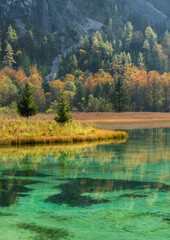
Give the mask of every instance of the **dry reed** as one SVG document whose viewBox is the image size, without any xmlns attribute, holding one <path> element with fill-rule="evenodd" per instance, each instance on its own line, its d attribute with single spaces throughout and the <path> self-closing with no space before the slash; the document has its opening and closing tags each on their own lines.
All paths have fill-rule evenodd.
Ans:
<svg viewBox="0 0 170 240">
<path fill-rule="evenodd" d="M 29 120 L 18 117 L 9 118 L 9 116 L 0 116 L 0 145 L 24 145 L 47 144 L 58 144 L 84 142 L 89 142 L 96 141 L 113 139 L 119 141 L 127 139 L 127 134 L 124 132 L 113 132 L 100 130 L 95 128 L 91 125 L 87 123 L 81 122 L 74 122 L 63 125 L 58 124 L 53 120 L 47 120 L 41 116 L 33 117 L 29 118 Z"/>
</svg>

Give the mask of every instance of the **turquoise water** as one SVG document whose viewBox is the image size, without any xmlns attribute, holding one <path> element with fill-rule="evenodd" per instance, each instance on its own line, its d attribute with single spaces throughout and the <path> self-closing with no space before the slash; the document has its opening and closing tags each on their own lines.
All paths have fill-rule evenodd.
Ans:
<svg viewBox="0 0 170 240">
<path fill-rule="evenodd" d="M 0 240 L 55 240 L 59 239 L 88 240 L 126 240 L 147 239 L 149 240 L 170 239 L 170 194 L 169 196 L 170 184 L 169 170 L 170 168 L 170 129 L 151 129 L 147 130 L 128 130 L 129 138 L 126 143 L 118 144 L 109 143 L 97 144 L 88 144 L 73 146 L 65 146 L 14 148 L 8 148 L 0 149 Z"/>
</svg>

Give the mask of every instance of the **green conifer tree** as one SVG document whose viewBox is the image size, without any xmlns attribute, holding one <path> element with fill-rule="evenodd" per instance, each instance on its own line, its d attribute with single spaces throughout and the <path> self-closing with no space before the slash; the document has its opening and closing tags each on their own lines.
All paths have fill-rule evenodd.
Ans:
<svg viewBox="0 0 170 240">
<path fill-rule="evenodd" d="M 73 115 L 69 114 L 69 109 L 68 104 L 64 96 L 63 94 L 62 96 L 59 103 L 58 102 L 57 111 L 58 116 L 55 117 L 55 121 L 62 124 L 66 123 L 72 120 L 72 116 Z"/>
<path fill-rule="evenodd" d="M 123 85 L 123 82 L 121 78 L 119 77 L 113 91 L 112 98 L 114 108 L 116 112 L 120 112 L 129 111 L 130 109 L 130 101 L 126 91 Z"/>
<path fill-rule="evenodd" d="M 23 69 L 27 76 L 30 76 L 31 62 L 29 57 L 25 52 L 25 50 L 21 56 L 21 65 Z"/>
<path fill-rule="evenodd" d="M 28 117 L 27 118 L 30 116 L 33 116 L 37 114 L 38 108 L 34 101 L 34 99 L 32 89 L 30 85 L 28 84 L 30 83 L 26 83 L 24 87 L 23 92 L 20 97 L 19 101 L 17 105 L 17 109 L 19 114 L 24 117 Z"/>
<path fill-rule="evenodd" d="M 84 99 L 85 95 L 83 87 L 81 83 L 82 82 L 76 82 L 76 86 L 77 90 L 76 89 L 76 94 L 74 95 L 73 102 L 74 107 L 76 107 L 78 111 L 82 112 L 84 107 Z"/>
</svg>

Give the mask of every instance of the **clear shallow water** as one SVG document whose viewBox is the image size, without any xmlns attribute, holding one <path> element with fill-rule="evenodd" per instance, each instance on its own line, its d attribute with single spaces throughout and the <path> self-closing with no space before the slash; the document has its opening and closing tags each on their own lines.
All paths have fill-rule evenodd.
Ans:
<svg viewBox="0 0 170 240">
<path fill-rule="evenodd" d="M 150 129 L 148 130 L 132 130 L 128 132 L 129 136 L 129 140 L 125 143 L 121 144 L 115 144 L 111 143 L 84 145 L 56 147 L 8 148 L 4 149 L 0 149 L 0 240 L 52 240 L 61 239 L 86 240 L 120 239 L 125 240 L 148 239 L 159 240 L 170 239 L 169 222 L 170 224 L 170 179 L 169 175 L 170 163 L 170 129 Z"/>
</svg>

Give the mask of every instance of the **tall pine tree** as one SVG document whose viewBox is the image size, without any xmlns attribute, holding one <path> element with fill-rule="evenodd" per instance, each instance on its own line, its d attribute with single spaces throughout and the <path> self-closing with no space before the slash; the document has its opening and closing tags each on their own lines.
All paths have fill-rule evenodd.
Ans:
<svg viewBox="0 0 170 240">
<path fill-rule="evenodd" d="M 112 98 L 114 109 L 116 112 L 120 112 L 129 111 L 130 109 L 130 101 L 126 91 L 123 85 L 123 81 L 122 81 L 121 77 L 119 77 L 116 84 L 115 85 L 112 96 Z"/>
<path fill-rule="evenodd" d="M 24 89 L 22 95 L 20 97 L 19 101 L 17 105 L 18 112 L 21 116 L 29 118 L 27 117 L 32 116 L 33 116 L 37 114 L 38 108 L 34 101 L 34 99 L 32 89 L 30 85 L 28 84 L 30 83 L 26 83 L 24 87 Z"/>
<path fill-rule="evenodd" d="M 57 112 L 58 116 L 55 117 L 55 121 L 62 124 L 66 123 L 72 120 L 72 116 L 73 115 L 69 114 L 69 109 L 68 104 L 63 94 L 60 101 L 58 104 L 57 108 Z"/>
</svg>

